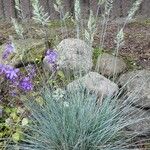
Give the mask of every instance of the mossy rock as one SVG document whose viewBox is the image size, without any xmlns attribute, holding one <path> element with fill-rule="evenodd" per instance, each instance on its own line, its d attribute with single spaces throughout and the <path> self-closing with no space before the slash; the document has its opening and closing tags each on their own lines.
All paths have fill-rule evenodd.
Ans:
<svg viewBox="0 0 150 150">
<path fill-rule="evenodd" d="M 43 39 L 39 40 L 35 39 L 27 39 L 23 40 L 15 40 L 13 41 L 15 48 L 15 53 L 11 55 L 7 61 L 3 63 L 7 63 L 12 65 L 15 66 L 20 63 L 23 62 L 23 63 L 30 62 L 35 62 L 37 60 L 41 60 L 41 59 L 46 48 L 45 44 L 45 40 Z M 4 51 L 4 45 L 5 47 L 4 43 L 0 48 L 0 57 L 2 54 L 3 49 Z"/>
</svg>

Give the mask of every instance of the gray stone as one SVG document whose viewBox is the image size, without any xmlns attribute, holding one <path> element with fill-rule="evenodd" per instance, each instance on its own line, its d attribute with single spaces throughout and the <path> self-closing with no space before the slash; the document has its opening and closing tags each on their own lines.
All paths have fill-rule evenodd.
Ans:
<svg viewBox="0 0 150 150">
<path fill-rule="evenodd" d="M 86 89 L 88 90 L 86 91 L 92 92 L 98 96 L 99 98 L 103 98 L 107 96 L 110 97 L 118 93 L 118 88 L 117 84 L 116 84 L 103 76 L 95 72 L 89 72 L 89 73 L 81 78 L 80 78 L 76 80 L 75 80 L 67 85 L 67 89 L 71 91 L 74 90 L 79 89 L 81 87 L 85 88 Z"/>
<path fill-rule="evenodd" d="M 108 77 L 115 75 L 117 75 L 121 73 L 126 70 L 127 67 L 126 64 L 122 58 L 116 57 L 112 55 L 105 53 L 104 53 L 98 57 L 97 65 L 96 67 L 96 71 L 102 74 L 103 75 L 110 76 Z"/>
<path fill-rule="evenodd" d="M 150 70 L 135 70 L 137 71 L 133 71 L 123 74 L 119 79 L 119 83 L 122 87 L 123 85 L 125 90 L 126 88 L 127 93 L 126 94 L 127 97 L 132 97 L 127 100 L 134 104 L 140 107 L 149 108 L 150 108 Z"/>
<path fill-rule="evenodd" d="M 60 45 L 57 46 L 59 57 L 58 63 L 59 67 L 61 70 L 65 70 L 67 72 L 72 72 L 72 71 L 77 74 L 82 73 L 86 73 L 90 71 L 92 67 L 93 63 L 92 62 L 92 48 L 88 46 L 85 42 L 79 39 L 75 39 L 71 38 L 69 39 L 65 39 L 58 44 Z"/>
</svg>

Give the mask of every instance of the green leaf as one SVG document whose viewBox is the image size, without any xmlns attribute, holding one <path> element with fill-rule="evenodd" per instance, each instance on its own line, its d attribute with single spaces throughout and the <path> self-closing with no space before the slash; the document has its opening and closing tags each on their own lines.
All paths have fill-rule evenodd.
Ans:
<svg viewBox="0 0 150 150">
<path fill-rule="evenodd" d="M 64 73 L 62 71 L 58 71 L 57 73 L 59 77 L 64 78 L 65 78 Z"/>
<path fill-rule="evenodd" d="M 19 132 L 17 132 L 13 134 L 12 137 L 12 138 L 14 142 L 18 142 L 21 138 L 21 136 Z"/>
<path fill-rule="evenodd" d="M 29 122 L 28 118 L 23 118 L 22 121 L 22 126 L 24 126 L 28 124 Z"/>
<path fill-rule="evenodd" d="M 2 138 L 4 134 L 3 132 L 0 132 L 0 138 Z"/>
<path fill-rule="evenodd" d="M 12 112 L 10 115 L 10 118 L 11 116 L 13 120 L 17 119 L 17 115 L 16 112 Z"/>
<path fill-rule="evenodd" d="M 6 113 L 10 113 L 11 111 L 11 109 L 7 107 L 6 106 L 5 111 Z"/>
</svg>

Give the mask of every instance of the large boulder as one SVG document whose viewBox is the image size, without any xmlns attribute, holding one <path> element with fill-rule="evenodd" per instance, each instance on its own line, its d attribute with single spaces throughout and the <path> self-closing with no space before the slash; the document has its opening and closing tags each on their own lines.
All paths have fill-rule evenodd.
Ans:
<svg viewBox="0 0 150 150">
<path fill-rule="evenodd" d="M 88 74 L 76 80 L 75 80 L 67 85 L 67 90 L 71 91 L 75 90 L 79 90 L 78 89 L 83 87 L 84 88 L 89 92 L 91 92 L 95 94 L 100 98 L 103 99 L 101 98 L 107 97 L 111 97 L 118 93 L 118 88 L 117 84 L 116 84 L 103 76 L 95 72 L 89 72 Z"/>
<path fill-rule="evenodd" d="M 69 39 L 65 39 L 60 42 L 57 47 L 59 56 L 58 64 L 60 69 L 63 70 L 67 71 L 65 72 L 69 72 L 73 71 L 73 72 L 78 74 L 81 73 L 86 73 L 90 71 L 92 67 L 93 63 L 92 62 L 92 48 L 89 46 L 83 41 L 79 39 L 75 39 L 71 38 Z"/>
<path fill-rule="evenodd" d="M 18 64 L 23 61 L 24 65 L 27 62 L 31 62 L 36 60 L 37 59 L 41 59 L 43 54 L 45 50 L 45 43 L 44 39 L 39 40 L 28 38 L 30 39 L 18 40 L 14 40 L 13 42 L 15 49 L 15 53 L 14 53 L 9 57 L 8 61 L 7 61 L 3 63 L 8 63 L 13 66 L 17 65 Z M 1 46 L 0 47 L 0 61 L 2 64 L 3 60 L 1 58 L 2 58 L 2 54 L 5 48 L 5 44 L 4 44 Z"/>
<path fill-rule="evenodd" d="M 126 88 L 126 96 L 129 97 L 128 100 L 129 101 L 135 105 L 140 107 L 149 108 L 150 108 L 150 70 L 135 70 L 137 71 L 133 71 L 123 74 L 119 79 L 119 83 L 122 87 L 123 85 L 125 90 Z"/>
<path fill-rule="evenodd" d="M 102 74 L 111 77 L 109 76 L 117 75 L 121 73 L 126 70 L 127 66 L 123 59 L 118 57 L 116 57 L 112 55 L 105 53 L 104 53 L 98 57 L 97 65 L 96 67 L 96 71 Z"/>
</svg>

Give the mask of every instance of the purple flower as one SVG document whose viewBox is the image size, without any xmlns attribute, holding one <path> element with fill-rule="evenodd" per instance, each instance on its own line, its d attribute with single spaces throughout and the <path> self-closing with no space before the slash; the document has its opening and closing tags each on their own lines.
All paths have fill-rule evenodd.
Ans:
<svg viewBox="0 0 150 150">
<path fill-rule="evenodd" d="M 28 77 L 26 77 L 22 79 L 19 84 L 20 89 L 26 92 L 27 91 L 29 91 L 33 90 L 33 85 L 30 78 Z"/>
<path fill-rule="evenodd" d="M 58 57 L 58 53 L 56 51 L 49 49 L 48 49 L 45 56 L 47 59 L 48 63 L 55 63 Z"/>
<path fill-rule="evenodd" d="M 5 72 L 5 65 L 1 64 L 0 65 L 0 75 L 4 74 Z"/>
<path fill-rule="evenodd" d="M 17 69 L 9 65 L 7 65 L 5 69 L 5 74 L 6 78 L 12 80 L 17 78 L 18 77 L 19 69 Z"/>
<path fill-rule="evenodd" d="M 29 65 L 25 67 L 25 68 L 27 72 L 29 77 L 31 78 L 36 76 L 36 71 L 34 65 L 30 65 L 29 63 Z"/>
<path fill-rule="evenodd" d="M 2 55 L 2 59 L 7 59 L 10 54 L 15 51 L 15 49 L 13 43 L 10 42 L 6 44 L 5 49 Z"/>
</svg>

